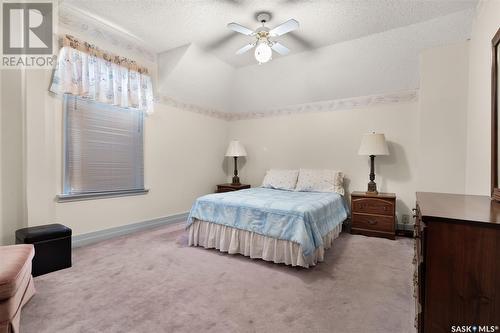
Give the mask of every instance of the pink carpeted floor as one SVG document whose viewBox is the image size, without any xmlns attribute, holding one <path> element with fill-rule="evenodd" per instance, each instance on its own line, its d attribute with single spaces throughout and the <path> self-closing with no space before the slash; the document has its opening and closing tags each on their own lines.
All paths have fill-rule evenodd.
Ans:
<svg viewBox="0 0 500 333">
<path fill-rule="evenodd" d="M 295 268 L 199 248 L 187 247 L 185 233 L 181 225 L 172 225 L 103 242 L 74 250 L 73 258 L 74 267 L 35 278 L 37 293 L 22 311 L 21 322 L 21 333 L 64 332 L 139 332 L 143 333 L 166 332 L 315 332 L 398 333 L 413 332 L 414 309 L 412 283 L 413 240 L 409 239 L 390 240 L 343 234 L 334 243 L 334 247 L 326 252 L 326 261 L 311 269 Z"/>
</svg>

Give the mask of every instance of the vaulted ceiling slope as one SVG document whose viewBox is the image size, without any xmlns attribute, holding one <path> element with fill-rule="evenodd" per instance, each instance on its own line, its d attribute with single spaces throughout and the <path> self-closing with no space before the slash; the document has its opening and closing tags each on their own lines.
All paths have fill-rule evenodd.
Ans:
<svg viewBox="0 0 500 333">
<path fill-rule="evenodd" d="M 362 37 L 435 18 L 475 7 L 478 0 L 352 0 L 335 1 L 321 0 L 317 1 L 297 0 L 189 0 L 185 1 L 173 0 L 65 0 L 62 2 L 90 14 L 141 39 L 157 53 L 164 52 L 191 43 L 198 45 L 234 67 L 239 67 L 256 63 L 251 52 L 236 57 L 235 51 L 252 40 L 248 37 L 229 31 L 225 26 L 230 22 L 236 22 L 253 29 L 259 26 L 254 15 L 260 11 L 268 11 L 273 15 L 268 27 L 275 26 L 293 17 L 301 23 L 298 31 L 283 36 L 280 41 L 292 50 L 292 54 Z"/>
</svg>

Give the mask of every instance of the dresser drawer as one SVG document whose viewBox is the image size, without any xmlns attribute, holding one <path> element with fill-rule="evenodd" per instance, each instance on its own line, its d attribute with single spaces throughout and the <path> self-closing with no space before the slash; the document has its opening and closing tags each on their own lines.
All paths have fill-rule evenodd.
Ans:
<svg viewBox="0 0 500 333">
<path fill-rule="evenodd" d="M 394 214 L 395 204 L 394 200 L 390 199 L 372 198 L 352 198 L 352 207 L 353 213 L 375 214 L 393 216 Z"/>
<path fill-rule="evenodd" d="M 383 216 L 365 215 L 353 213 L 352 216 L 352 228 L 356 228 L 370 230 L 386 232 L 394 232 L 395 228 L 394 221 L 394 217 L 390 216 Z"/>
</svg>

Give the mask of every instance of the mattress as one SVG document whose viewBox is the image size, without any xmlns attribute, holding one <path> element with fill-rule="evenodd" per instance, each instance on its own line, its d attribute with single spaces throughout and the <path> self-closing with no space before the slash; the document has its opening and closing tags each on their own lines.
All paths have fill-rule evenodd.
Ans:
<svg viewBox="0 0 500 333">
<path fill-rule="evenodd" d="M 274 239 L 292 242 L 298 244 L 304 257 L 314 256 L 317 248 L 324 247 L 324 238 L 334 230 L 338 230 L 342 223 L 348 217 L 348 208 L 343 197 L 336 193 L 302 192 L 287 191 L 264 188 L 255 188 L 237 191 L 205 195 L 196 200 L 190 212 L 188 220 L 188 228 L 197 220 L 225 226 Z"/>
</svg>

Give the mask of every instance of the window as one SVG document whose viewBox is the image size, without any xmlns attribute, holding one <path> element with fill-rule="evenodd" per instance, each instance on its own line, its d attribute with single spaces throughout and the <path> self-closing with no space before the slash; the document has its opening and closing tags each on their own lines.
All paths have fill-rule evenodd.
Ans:
<svg viewBox="0 0 500 333">
<path fill-rule="evenodd" d="M 145 192 L 144 187 L 143 135 L 144 115 L 141 111 L 113 106 L 72 96 L 66 94 L 64 102 L 65 116 L 64 127 L 64 165 L 63 194 L 60 199 L 71 198 L 86 198 L 105 195 L 125 195 Z"/>
</svg>

